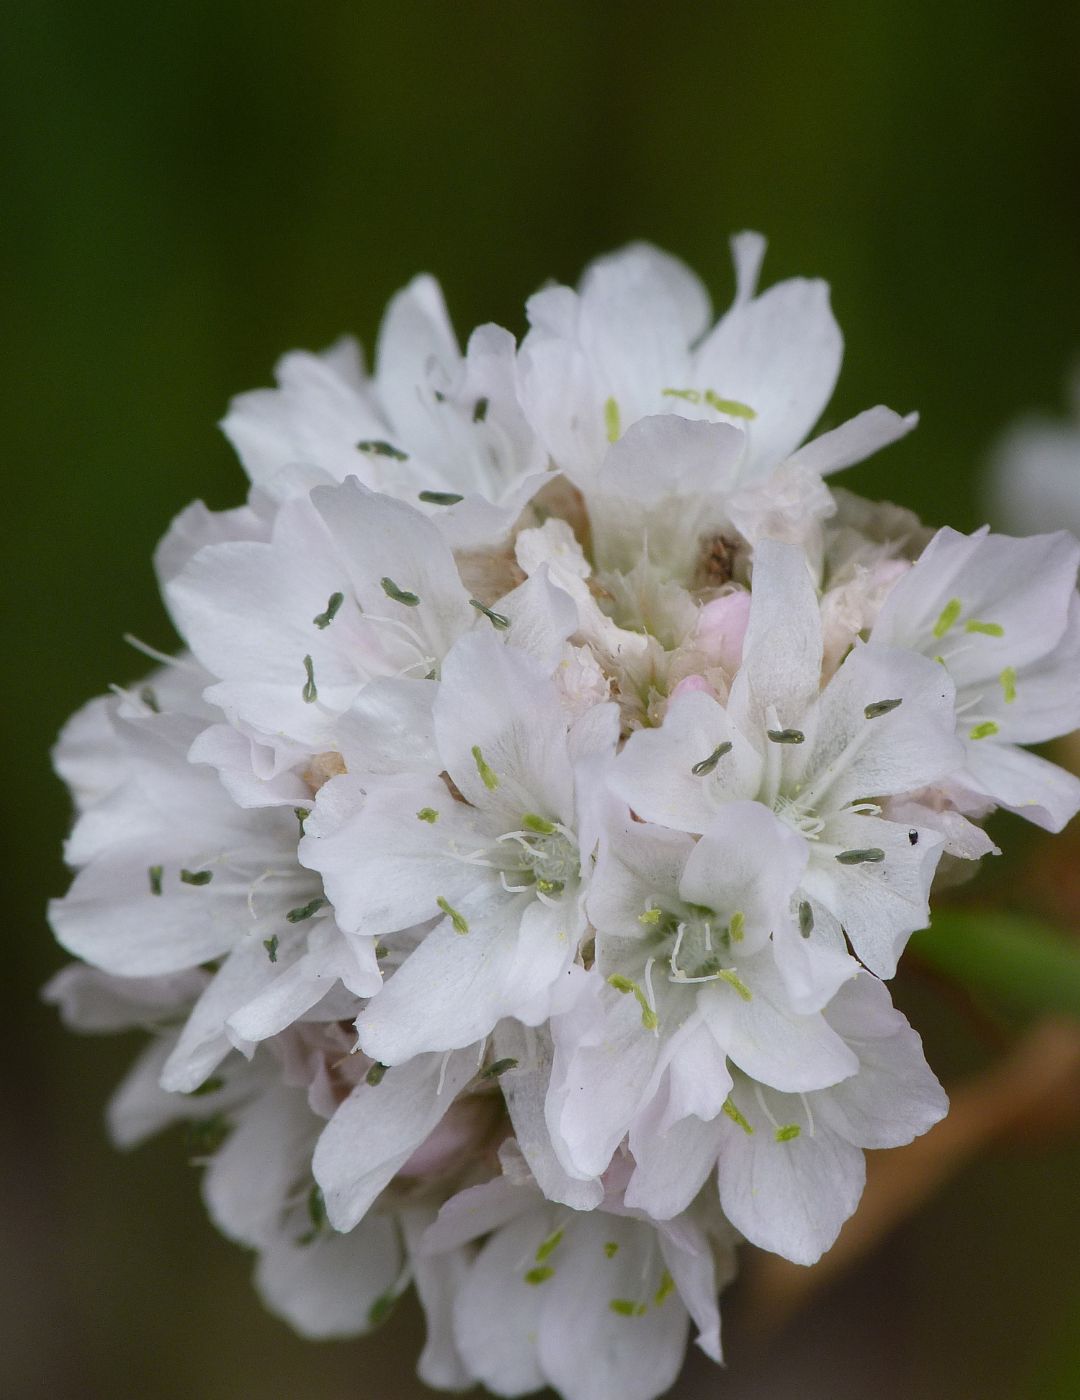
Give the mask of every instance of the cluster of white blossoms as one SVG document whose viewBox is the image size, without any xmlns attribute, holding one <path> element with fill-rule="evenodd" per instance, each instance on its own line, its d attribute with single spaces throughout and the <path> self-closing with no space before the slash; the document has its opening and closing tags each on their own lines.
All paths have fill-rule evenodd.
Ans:
<svg viewBox="0 0 1080 1400">
<path fill-rule="evenodd" d="M 69 721 L 56 755 L 79 811 L 66 855 L 78 873 L 50 914 L 58 940 L 78 959 L 49 985 L 68 1024 L 87 1031 L 148 1027 L 151 1043 L 110 1105 L 111 1132 L 122 1145 L 183 1119 L 214 1223 L 258 1254 L 256 1281 L 268 1304 L 312 1338 L 367 1332 L 414 1283 L 429 1324 L 419 1372 L 431 1385 L 520 1395 L 550 1384 L 568 1400 L 653 1400 L 677 1377 L 691 1323 L 706 1354 L 721 1358 L 718 1298 L 741 1238 L 804 1265 L 828 1250 L 864 1189 L 864 1149 L 905 1144 L 945 1115 L 947 1100 L 886 986 L 909 935 L 927 924 L 934 873 L 995 850 L 979 821 L 1002 806 L 1058 831 L 1080 807 L 1080 781 L 1022 747 L 1080 728 L 1080 544 L 1065 532 L 1028 539 L 925 530 L 911 514 L 830 488 L 824 479 L 904 435 L 916 422 L 880 406 L 805 442 L 832 393 L 843 349 L 824 283 L 794 278 L 757 293 L 762 239 L 735 238 L 736 297 L 715 325 L 703 285 L 676 260 L 640 244 L 592 264 L 578 289 L 551 285 L 530 299 L 525 339 L 483 325 L 461 353 L 436 283 L 419 277 L 390 303 L 370 375 L 352 341 L 280 362 L 277 388 L 238 397 L 223 424 L 252 482 L 247 506 L 215 515 L 198 503 L 179 516 L 156 555 L 162 590 L 186 649 L 137 686 L 94 701 Z"/>
</svg>

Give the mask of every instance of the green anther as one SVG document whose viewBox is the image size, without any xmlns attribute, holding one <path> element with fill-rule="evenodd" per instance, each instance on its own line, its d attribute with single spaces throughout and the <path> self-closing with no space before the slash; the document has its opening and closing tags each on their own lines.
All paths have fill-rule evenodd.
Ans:
<svg viewBox="0 0 1080 1400">
<path fill-rule="evenodd" d="M 293 809 L 294 813 L 299 825 L 301 835 L 304 834 L 304 824 L 306 820 L 310 815 L 310 809 L 297 807 Z"/>
<path fill-rule="evenodd" d="M 425 807 L 416 812 L 417 819 L 433 825 L 439 819 L 439 811 L 430 807 Z"/>
<path fill-rule="evenodd" d="M 611 444 L 619 439 L 621 423 L 619 407 L 614 397 L 609 397 L 606 401 L 604 407 L 604 420 L 607 439 Z"/>
<path fill-rule="evenodd" d="M 666 1300 L 674 1290 L 675 1286 L 674 1281 L 670 1273 L 665 1269 L 662 1274 L 659 1286 L 654 1297 L 654 1306 L 661 1307 Z"/>
<path fill-rule="evenodd" d="M 869 720 L 879 717 L 896 709 L 902 704 L 902 699 L 892 699 L 875 702 L 866 706 L 864 710 L 865 718 Z"/>
<path fill-rule="evenodd" d="M 1017 677 L 1015 668 L 1007 667 L 1001 673 L 999 679 L 1003 691 L 1005 703 L 1010 704 L 1015 702 L 1017 693 L 1016 684 Z"/>
<path fill-rule="evenodd" d="M 201 1097 L 209 1095 L 218 1091 L 223 1087 L 225 1082 L 223 1078 L 219 1076 L 211 1076 L 195 1089 L 190 1092 L 189 1097 Z"/>
<path fill-rule="evenodd" d="M 518 1059 L 508 1057 L 494 1062 L 480 1073 L 479 1079 L 496 1079 L 518 1066 Z"/>
<path fill-rule="evenodd" d="M 405 606 L 412 607 L 418 606 L 421 600 L 418 595 L 409 591 L 400 589 L 390 577 L 383 577 L 380 581 L 380 585 L 387 596 L 393 600 Z"/>
<path fill-rule="evenodd" d="M 607 1241 L 603 1246 L 605 1255 L 609 1260 L 615 1257 L 619 1249 L 619 1244 L 614 1241 Z"/>
<path fill-rule="evenodd" d="M 377 1327 L 387 1320 L 397 1301 L 398 1295 L 389 1290 L 377 1298 L 368 1311 L 368 1322 L 371 1327 Z"/>
<path fill-rule="evenodd" d="M 317 1184 L 313 1184 L 308 1194 L 307 1201 L 307 1207 L 309 1218 L 315 1230 L 319 1230 L 327 1223 L 327 1216 L 323 1192 Z"/>
<path fill-rule="evenodd" d="M 623 994 L 633 993 L 641 1008 L 642 1022 L 645 1029 L 652 1030 L 657 1029 L 659 1023 L 655 1012 L 650 1005 L 645 994 L 638 984 L 630 979 L 620 974 L 613 974 L 607 979 L 610 986 L 617 991 Z"/>
<path fill-rule="evenodd" d="M 945 606 L 933 628 L 934 637 L 940 639 L 953 627 L 959 618 L 962 608 L 962 600 L 953 597 Z"/>
<path fill-rule="evenodd" d="M 748 1135 L 753 1135 L 754 1128 L 734 1103 L 732 1099 L 728 1097 L 723 1106 L 723 1113 L 734 1122 Z"/>
<path fill-rule="evenodd" d="M 399 461 L 407 460 L 407 454 L 384 440 L 364 440 L 356 444 L 358 450 L 369 454 L 386 457 Z"/>
<path fill-rule="evenodd" d="M 313 619 L 314 624 L 321 630 L 326 628 L 333 620 L 340 608 L 344 600 L 344 593 L 336 592 L 329 597 L 326 608 L 322 613 L 316 615 Z"/>
<path fill-rule="evenodd" d="M 550 835 L 556 831 L 556 823 L 533 813 L 526 813 L 522 819 L 522 827 L 531 832 L 544 835 Z"/>
<path fill-rule="evenodd" d="M 456 493 L 425 490 L 418 493 L 418 499 L 422 502 L 436 505 L 449 506 L 458 503 L 464 499 L 463 495 Z"/>
<path fill-rule="evenodd" d="M 642 1317 L 647 1311 L 647 1306 L 627 1299 L 618 1298 L 611 1300 L 609 1304 L 610 1310 L 618 1315 L 629 1318 Z"/>
<path fill-rule="evenodd" d="M 489 406 L 489 399 L 486 397 L 481 397 L 475 403 L 471 420 L 475 423 L 481 423 L 485 421 Z"/>
<path fill-rule="evenodd" d="M 997 735 L 1000 731 L 1000 727 L 996 722 L 988 720 L 980 723 L 973 726 L 969 732 L 969 738 L 973 740 L 979 740 Z"/>
<path fill-rule="evenodd" d="M 969 619 L 965 623 L 964 630 L 968 633 L 973 633 L 1000 638 L 1004 636 L 1004 628 L 1000 624 Z"/>
<path fill-rule="evenodd" d="M 162 865 L 156 865 L 148 868 L 148 875 L 151 894 L 157 896 L 162 896 L 162 884 L 164 869 Z"/>
<path fill-rule="evenodd" d="M 733 942 L 741 942 L 745 935 L 745 914 L 741 911 L 735 911 L 732 915 L 728 930 L 730 937 Z"/>
<path fill-rule="evenodd" d="M 805 742 L 805 735 L 802 731 L 792 728 L 777 730 L 766 730 L 769 741 L 779 744 L 798 745 Z"/>
<path fill-rule="evenodd" d="M 699 403 L 701 399 L 700 391 L 690 388 L 685 389 L 669 388 L 662 389 L 662 396 L 681 399 L 695 404 Z"/>
<path fill-rule="evenodd" d="M 479 745 L 473 745 L 471 751 L 478 773 L 485 787 L 490 791 L 494 791 L 499 785 L 499 780 L 497 776 L 484 759 Z"/>
<path fill-rule="evenodd" d="M 497 630 L 507 630 L 510 626 L 510 619 L 504 615 L 494 611 L 476 599 L 469 599 L 470 605 L 487 618 Z"/>
<path fill-rule="evenodd" d="M 535 1257 L 537 1263 L 543 1263 L 554 1251 L 563 1239 L 564 1231 L 560 1229 L 551 1234 L 538 1248 Z"/>
<path fill-rule="evenodd" d="M 153 713 L 157 714 L 161 713 L 155 690 L 152 686 L 146 685 L 139 691 L 139 697 L 143 704 L 147 706 Z"/>
<path fill-rule="evenodd" d="M 657 907 L 651 907 L 638 916 L 638 922 L 647 926 L 654 926 L 660 924 L 662 917 L 662 910 Z"/>
<path fill-rule="evenodd" d="M 801 1133 L 801 1127 L 797 1124 L 789 1124 L 777 1128 L 775 1132 L 775 1140 L 779 1143 L 789 1142 L 798 1138 Z"/>
<path fill-rule="evenodd" d="M 704 394 L 705 401 L 716 410 L 730 416 L 740 417 L 749 420 L 755 419 L 758 415 L 753 408 L 739 401 L 722 398 L 711 389 L 707 389 Z"/>
<path fill-rule="evenodd" d="M 530 1269 L 523 1275 L 525 1283 L 535 1286 L 542 1284 L 554 1276 L 554 1268 L 546 1265 L 542 1265 Z"/>
<path fill-rule="evenodd" d="M 279 943 L 279 939 L 276 934 L 263 941 L 263 946 L 267 953 L 270 962 L 273 964 L 277 962 L 277 958 Z"/>
<path fill-rule="evenodd" d="M 388 1067 L 380 1062 L 375 1062 L 370 1067 L 365 1077 L 365 1081 L 369 1086 L 376 1087 L 381 1083 L 387 1071 Z"/>
<path fill-rule="evenodd" d="M 181 869 L 180 874 L 180 881 L 186 884 L 199 887 L 207 885 L 213 880 L 213 872 L 208 870 L 196 871 L 192 871 L 185 869 Z"/>
<path fill-rule="evenodd" d="M 302 689 L 302 697 L 305 703 L 315 703 L 318 693 L 314 677 L 313 660 L 309 654 L 304 657 L 306 680 Z"/>
<path fill-rule="evenodd" d="M 733 746 L 732 741 L 725 741 L 717 746 L 715 750 L 706 758 L 693 765 L 690 772 L 695 776 L 704 776 L 712 772 L 717 766 L 721 758 L 731 751 Z"/>
<path fill-rule="evenodd" d="M 565 888 L 565 882 L 537 876 L 535 880 L 535 885 L 536 889 L 545 894 L 560 894 Z"/>
<path fill-rule="evenodd" d="M 741 999 L 748 1002 L 752 1000 L 752 994 L 750 990 L 732 969 L 720 969 L 717 975 L 735 990 Z"/>
<path fill-rule="evenodd" d="M 292 924 L 303 922 L 310 918 L 317 912 L 328 904 L 328 900 L 323 897 L 317 897 L 306 904 L 288 911 L 285 917 Z"/>
<path fill-rule="evenodd" d="M 836 861 L 843 865 L 855 865 L 867 863 L 882 863 L 885 859 L 885 851 L 880 848 L 862 848 L 849 850 L 838 853 L 835 857 Z"/>
<path fill-rule="evenodd" d="M 469 925 L 465 918 L 455 909 L 449 903 L 443 896 L 439 896 L 436 901 L 438 906 L 451 920 L 452 925 L 456 933 L 463 935 L 469 933 Z"/>
<path fill-rule="evenodd" d="M 814 916 L 812 908 L 809 902 L 804 900 L 799 903 L 798 910 L 799 930 L 801 935 L 804 939 L 809 937 L 814 927 Z"/>
</svg>

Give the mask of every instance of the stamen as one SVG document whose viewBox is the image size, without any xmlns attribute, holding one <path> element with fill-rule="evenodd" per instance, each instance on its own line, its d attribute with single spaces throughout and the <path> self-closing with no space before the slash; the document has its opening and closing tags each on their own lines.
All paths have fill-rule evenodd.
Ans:
<svg viewBox="0 0 1080 1400">
<path fill-rule="evenodd" d="M 748 405 L 735 400 L 723 398 L 710 389 L 706 389 L 704 395 L 705 401 L 716 410 L 727 415 L 753 420 L 757 417 L 756 411 Z"/>
<path fill-rule="evenodd" d="M 496 1079 L 518 1066 L 518 1059 L 508 1057 L 494 1062 L 480 1073 L 479 1078 L 484 1079 Z"/>
<path fill-rule="evenodd" d="M 656 961 L 656 957 L 650 957 L 646 963 L 644 974 L 646 986 L 646 993 L 648 1005 L 652 1016 L 652 1028 L 655 1034 L 658 1034 L 658 1020 L 656 1014 L 656 1008 L 655 996 L 652 981 L 652 970 Z"/>
<path fill-rule="evenodd" d="M 638 916 L 638 922 L 647 926 L 654 926 L 660 923 L 662 916 L 662 910 L 658 907 L 650 907 Z"/>
<path fill-rule="evenodd" d="M 609 1260 L 614 1258 L 619 1249 L 619 1244 L 614 1241 L 607 1241 L 603 1246 L 605 1255 Z"/>
<path fill-rule="evenodd" d="M 654 1010 L 645 994 L 636 982 L 620 974 L 614 974 L 607 979 L 609 985 L 619 992 L 625 994 L 633 993 L 641 1008 L 642 1025 L 649 1030 L 656 1030 L 658 1026 L 658 1019 Z"/>
<path fill-rule="evenodd" d="M 550 1266 L 543 1265 L 529 1269 L 523 1276 L 526 1283 L 534 1286 L 542 1284 L 554 1276 L 554 1269 Z"/>
<path fill-rule="evenodd" d="M 610 1300 L 609 1309 L 618 1315 L 629 1318 L 641 1317 L 647 1313 L 647 1305 L 639 1303 L 627 1299 L 618 1298 Z"/>
<path fill-rule="evenodd" d="M 378 1086 L 382 1081 L 389 1066 L 376 1061 L 369 1069 L 365 1077 L 365 1081 L 369 1086 L 374 1087 Z"/>
<path fill-rule="evenodd" d="M 364 440 L 355 444 L 358 450 L 371 455 L 382 456 L 399 461 L 406 461 L 409 455 L 384 440 Z"/>
<path fill-rule="evenodd" d="M 797 1124 L 789 1124 L 778 1127 L 775 1132 L 775 1140 L 779 1143 L 784 1143 L 797 1139 L 801 1134 L 801 1127 Z"/>
<path fill-rule="evenodd" d="M 418 493 L 418 499 L 422 502 L 437 505 L 448 506 L 458 503 L 464 499 L 463 495 L 456 493 L 425 490 Z"/>
<path fill-rule="evenodd" d="M 139 691 L 139 698 L 146 707 L 156 714 L 160 714 L 161 711 L 154 688 L 150 685 L 146 685 Z"/>
<path fill-rule="evenodd" d="M 752 994 L 750 990 L 732 969 L 720 969 L 716 975 L 719 979 L 724 981 L 734 989 L 743 1001 L 748 1002 L 752 1000 Z"/>
<path fill-rule="evenodd" d="M 675 1284 L 672 1276 L 669 1271 L 665 1269 L 662 1274 L 659 1286 L 654 1296 L 654 1305 L 658 1307 L 662 1306 L 666 1300 L 674 1290 Z"/>
<path fill-rule="evenodd" d="M 687 928 L 686 923 L 678 923 L 676 937 L 669 959 L 669 964 L 672 973 L 676 979 L 681 979 L 683 975 L 677 964 L 677 959 Z"/>
<path fill-rule="evenodd" d="M 805 939 L 809 938 L 814 928 L 814 913 L 811 905 L 808 901 L 804 900 L 799 902 L 798 911 L 799 930 L 801 937 Z"/>
<path fill-rule="evenodd" d="M 719 745 L 708 757 L 693 765 L 690 772 L 695 776 L 704 776 L 715 770 L 721 758 L 731 751 L 733 745 L 731 741 L 725 741 Z"/>
<path fill-rule="evenodd" d="M 510 619 L 504 615 L 494 611 L 476 599 L 469 599 L 470 603 L 477 611 L 486 616 L 495 628 L 499 630 L 507 630 L 510 626 Z"/>
<path fill-rule="evenodd" d="M 975 725 L 969 732 L 969 738 L 973 740 L 979 740 L 997 735 L 1000 731 L 1000 727 L 996 722 L 988 720 Z"/>
<path fill-rule="evenodd" d="M 439 811 L 430 807 L 425 807 L 417 811 L 416 815 L 417 819 L 433 825 L 439 818 Z"/>
<path fill-rule="evenodd" d="M 550 1256 L 562 1241 L 564 1234 L 564 1229 L 558 1229 L 545 1239 L 537 1249 L 535 1257 L 537 1263 L 544 1263 Z"/>
<path fill-rule="evenodd" d="M 499 787 L 499 780 L 497 776 L 484 759 L 479 745 L 475 745 L 470 749 L 479 775 L 485 787 L 491 792 Z"/>
<path fill-rule="evenodd" d="M 556 832 L 556 824 L 547 819 L 532 813 L 526 813 L 522 819 L 522 825 L 526 830 L 539 834 L 548 835 Z"/>
<path fill-rule="evenodd" d="M 456 933 L 463 935 L 469 933 L 469 924 L 465 919 L 442 895 L 436 898 L 436 904 L 450 919 Z"/>
<path fill-rule="evenodd" d="M 148 875 L 151 895 L 162 896 L 163 865 L 156 865 L 148 868 Z"/>
<path fill-rule="evenodd" d="M 969 619 L 965 623 L 965 632 L 986 635 L 999 638 L 1004 636 L 1004 629 L 1000 624 Z"/>
<path fill-rule="evenodd" d="M 767 730 L 767 736 L 772 743 L 796 745 L 805 743 L 805 735 L 801 730 L 791 728 L 777 730 L 771 729 Z"/>
<path fill-rule="evenodd" d="M 837 862 L 843 865 L 856 865 L 866 863 L 882 863 L 885 859 L 885 851 L 880 848 L 862 848 L 848 850 L 836 854 L 835 858 Z"/>
<path fill-rule="evenodd" d="M 329 598 L 325 611 L 317 615 L 313 619 L 314 624 L 321 630 L 326 628 L 334 618 L 339 610 L 344 600 L 344 595 L 340 592 L 335 592 Z"/>
<path fill-rule="evenodd" d="M 473 423 L 481 423 L 485 421 L 489 406 L 489 399 L 486 397 L 479 397 L 474 406 L 472 417 Z"/>
<path fill-rule="evenodd" d="M 755 1096 L 762 1111 L 771 1125 L 775 1130 L 779 1130 L 781 1126 L 771 1112 L 765 1099 L 760 1084 L 755 1082 L 753 1087 Z"/>
<path fill-rule="evenodd" d="M 1010 666 L 1004 669 L 1001 673 L 999 679 L 1004 695 L 1005 704 L 1015 703 L 1017 691 L 1016 687 L 1017 675 L 1015 668 Z"/>
<path fill-rule="evenodd" d="M 732 915 L 728 928 L 728 932 L 731 940 L 737 943 L 742 941 L 745 935 L 745 914 L 741 911 L 735 911 Z"/>
<path fill-rule="evenodd" d="M 271 964 L 276 964 L 279 944 L 279 939 L 276 934 L 263 941 L 263 946 L 266 951 Z"/>
<path fill-rule="evenodd" d="M 180 874 L 180 881 L 189 885 L 202 887 L 209 884 L 213 878 L 213 872 L 209 870 L 193 871 L 185 869 L 181 869 Z"/>
<path fill-rule="evenodd" d="M 617 402 L 612 396 L 606 400 L 604 407 L 604 420 L 607 439 L 611 444 L 619 439 L 621 423 L 619 407 Z"/>
<path fill-rule="evenodd" d="M 953 598 L 946 604 L 933 628 L 933 636 L 938 639 L 943 638 L 955 624 L 959 618 L 963 605 L 961 599 Z"/>
<path fill-rule="evenodd" d="M 684 389 L 670 388 L 666 388 L 661 391 L 662 396 L 676 398 L 696 404 L 701 401 L 701 395 L 698 390 L 690 388 Z"/>
<path fill-rule="evenodd" d="M 399 588 L 393 580 L 388 577 L 383 577 L 380 581 L 380 585 L 386 595 L 391 599 L 405 606 L 412 607 L 418 606 L 421 600 L 415 593 Z"/>
<path fill-rule="evenodd" d="M 292 924 L 303 922 L 310 918 L 321 909 L 328 905 L 329 901 L 323 897 L 316 897 L 307 904 L 288 911 L 285 917 Z"/>
<path fill-rule="evenodd" d="M 808 1125 L 808 1134 L 812 1139 L 815 1135 L 815 1126 L 813 1114 L 810 1105 L 809 1101 L 805 1093 L 800 1092 L 799 1096 L 806 1114 Z"/>
<path fill-rule="evenodd" d="M 896 699 L 884 700 L 867 705 L 864 710 L 864 714 L 867 720 L 877 718 L 894 710 L 902 704 L 902 699 Z"/>
<path fill-rule="evenodd" d="M 304 660 L 304 666 L 307 678 L 302 690 L 302 697 L 305 703 L 315 703 L 318 693 L 314 677 L 313 662 L 311 655 L 305 655 Z"/>
<path fill-rule="evenodd" d="M 734 1122 L 748 1135 L 752 1135 L 755 1131 L 751 1124 L 737 1107 L 730 1096 L 723 1105 L 723 1113 Z"/>
</svg>

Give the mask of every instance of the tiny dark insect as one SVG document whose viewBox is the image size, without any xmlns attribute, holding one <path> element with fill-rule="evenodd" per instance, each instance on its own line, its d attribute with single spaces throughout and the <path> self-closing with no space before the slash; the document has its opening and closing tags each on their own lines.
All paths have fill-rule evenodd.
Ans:
<svg viewBox="0 0 1080 1400">
<path fill-rule="evenodd" d="M 911 846 L 915 846 L 918 842 L 919 838 L 918 830 L 912 829 L 908 833 L 908 839 Z"/>
</svg>

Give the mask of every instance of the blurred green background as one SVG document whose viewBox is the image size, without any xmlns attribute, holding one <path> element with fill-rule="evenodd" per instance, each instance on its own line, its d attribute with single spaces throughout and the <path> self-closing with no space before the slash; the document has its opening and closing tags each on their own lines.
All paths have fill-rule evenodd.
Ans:
<svg viewBox="0 0 1080 1400">
<path fill-rule="evenodd" d="M 63 719 L 87 697 L 141 670 L 120 634 L 174 644 L 151 579 L 150 552 L 172 515 L 195 496 L 221 507 L 242 499 L 243 476 L 214 426 L 232 393 L 267 382 L 277 354 L 355 330 L 370 345 L 386 298 L 419 269 L 439 275 L 460 330 L 489 318 L 520 331 L 524 296 L 550 275 L 572 281 L 590 256 L 636 236 L 654 239 L 698 268 L 723 306 L 731 287 L 726 235 L 747 226 L 769 234 L 766 281 L 801 272 L 828 278 L 848 348 L 831 422 L 877 402 L 923 412 L 920 431 L 844 481 L 968 529 L 983 520 L 978 474 L 994 434 L 1021 409 L 1059 406 L 1064 369 L 1080 345 L 1080 9 L 1055 3 L 824 0 L 818 4 L 393 3 L 255 0 L 34 0 L 7 7 L 0 58 L 8 215 L 2 235 L 8 297 L 7 559 L 6 980 L 0 1204 L 0 1394 L 10 1397 L 295 1397 L 393 1400 L 414 1395 L 415 1318 L 396 1318 L 379 1338 L 348 1345 L 305 1345 L 260 1311 L 246 1283 L 251 1261 L 212 1233 L 177 1137 L 120 1158 L 103 1141 L 102 1104 L 135 1046 L 67 1036 L 37 999 L 37 987 L 64 960 L 43 925 L 42 904 L 66 884 L 58 853 L 69 811 L 46 752 Z M 692 1367 L 680 1394 L 720 1397 L 1078 1397 L 1078 1154 L 1064 1146 L 1036 1155 L 982 1159 L 763 1357 L 733 1351 L 727 1375 Z M 898 990 L 945 1077 L 978 1063 L 982 1050 L 940 996 L 903 982 Z"/>
</svg>

